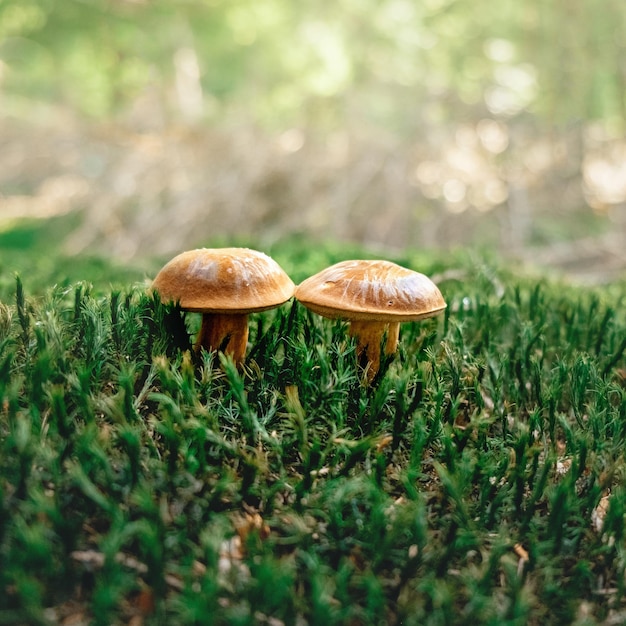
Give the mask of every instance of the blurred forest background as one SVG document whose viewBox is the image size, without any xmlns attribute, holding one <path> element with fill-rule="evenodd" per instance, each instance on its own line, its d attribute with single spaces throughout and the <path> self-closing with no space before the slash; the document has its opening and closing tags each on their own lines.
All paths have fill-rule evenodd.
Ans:
<svg viewBox="0 0 626 626">
<path fill-rule="evenodd" d="M 585 280 L 601 280 L 624 272 L 626 260 L 626 5 L 624 0 L 59 0 L 0 0 L 0 238 L 25 220 L 53 226 L 49 235 L 67 256 L 85 252 L 130 261 L 215 242 L 254 241 L 260 247 L 287 237 L 364 243 L 376 249 L 452 249 L 463 246 L 559 268 Z"/>
</svg>

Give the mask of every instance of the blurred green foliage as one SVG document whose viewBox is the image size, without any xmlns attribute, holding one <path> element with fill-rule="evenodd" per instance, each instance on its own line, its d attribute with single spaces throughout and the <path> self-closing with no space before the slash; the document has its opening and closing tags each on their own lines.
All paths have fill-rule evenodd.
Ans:
<svg viewBox="0 0 626 626">
<path fill-rule="evenodd" d="M 115 287 L 120 287 L 142 282 L 148 270 L 136 261 L 132 266 L 124 265 L 121 261 L 83 254 L 79 258 L 73 255 L 64 254 L 58 245 L 76 223 L 76 216 L 64 216 L 46 220 L 26 219 L 6 224 L 0 231 L 0 301 L 8 302 L 15 290 L 16 275 L 20 278 L 30 293 L 40 294 L 53 286 L 64 287 L 79 281 L 91 283 L 100 291 Z"/>
<path fill-rule="evenodd" d="M 14 298 L 16 275 L 20 278 L 29 293 L 40 296 L 52 287 L 64 288 L 78 282 L 89 283 L 96 293 L 105 293 L 114 288 L 127 288 L 131 285 L 147 285 L 170 257 L 159 255 L 129 262 L 109 256 L 82 253 L 77 255 L 64 252 L 62 243 L 80 217 L 71 215 L 42 220 L 34 219 L 17 220 L 0 230 L 0 301 L 9 302 Z M 200 244 L 209 247 L 236 246 L 258 248 L 272 256 L 297 283 L 327 266 L 347 258 L 380 258 L 380 252 L 366 249 L 358 245 L 330 241 L 320 242 L 296 235 L 282 238 L 265 246 L 249 238 L 217 238 Z M 442 263 L 467 263 L 472 255 L 460 251 L 456 254 L 436 254 L 425 249 L 394 253 L 393 260 L 401 264 L 439 271 L 443 269 Z"/>
<path fill-rule="evenodd" d="M 246 106 L 246 115 L 269 125 L 291 123 L 325 124 L 338 121 L 362 124 L 384 122 L 401 132 L 418 129 L 423 122 L 449 119 L 470 108 L 486 104 L 491 113 L 507 115 L 528 111 L 549 123 L 598 118 L 618 123 L 626 117 L 626 7 L 621 0 L 572 0 L 558 3 L 539 0 L 476 0 L 470 3 L 453 0 L 347 0 L 340 2 L 301 0 L 184 0 L 3 0 L 0 4 L 0 87 L 21 98 L 40 98 L 65 102 L 92 116 L 107 116 L 121 109 L 146 89 L 156 89 L 166 97 L 187 78 L 201 88 L 203 116 L 217 115 L 230 105 Z"/>
</svg>

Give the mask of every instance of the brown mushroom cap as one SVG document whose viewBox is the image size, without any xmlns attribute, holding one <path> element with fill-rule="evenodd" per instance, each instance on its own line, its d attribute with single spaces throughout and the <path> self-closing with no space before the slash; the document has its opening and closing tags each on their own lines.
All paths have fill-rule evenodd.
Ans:
<svg viewBox="0 0 626 626">
<path fill-rule="evenodd" d="M 289 277 L 272 258 L 261 252 L 245 248 L 224 248 L 210 249 L 204 248 L 184 252 L 175 257 L 162 268 L 151 285 L 159 294 L 163 302 L 179 302 L 182 309 L 195 312 L 225 314 L 245 314 L 271 309 L 284 303 L 293 295 L 295 286 Z"/>
<path fill-rule="evenodd" d="M 295 298 L 308 308 L 324 317 L 368 321 L 393 322 L 413 321 L 435 316 L 446 308 L 446 304 L 441 293 L 437 287 L 427 276 L 385 260 L 351 260 L 337 263 L 306 279 L 296 288 Z"/>
</svg>

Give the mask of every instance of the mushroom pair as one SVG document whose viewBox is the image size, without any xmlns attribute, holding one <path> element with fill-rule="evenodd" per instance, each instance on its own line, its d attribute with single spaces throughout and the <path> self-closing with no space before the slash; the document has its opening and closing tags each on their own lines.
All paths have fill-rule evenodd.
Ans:
<svg viewBox="0 0 626 626">
<path fill-rule="evenodd" d="M 167 263 L 156 276 L 152 286 L 163 302 L 177 301 L 183 310 L 202 313 L 202 323 L 196 342 L 196 349 L 218 350 L 231 355 L 236 364 L 244 361 L 248 336 L 248 315 L 280 306 L 294 295 L 307 308 L 327 318 L 349 320 L 349 333 L 357 339 L 357 355 L 364 365 L 367 383 L 372 381 L 380 367 L 381 345 L 385 338 L 385 355 L 396 353 L 400 322 L 420 320 L 437 315 L 445 309 L 446 304 L 437 286 L 426 276 L 385 260 L 352 260 L 338 263 L 305 280 L 297 287 L 275 261 L 263 253 L 245 248 L 204 249 L 183 252 Z"/>
<path fill-rule="evenodd" d="M 331 319 L 344 319 L 350 322 L 349 332 L 357 341 L 357 356 L 364 366 L 366 382 L 371 383 L 379 369 L 381 357 L 381 344 L 385 338 L 385 354 L 390 355 L 396 353 L 399 336 L 399 326 L 401 322 L 414 321 L 436 316 L 447 307 L 439 289 L 427 276 L 385 260 L 348 260 L 331 266 L 305 280 L 296 288 L 295 297 L 305 306 L 316 313 Z"/>
<path fill-rule="evenodd" d="M 219 350 L 231 356 L 236 364 L 244 361 L 248 337 L 248 315 L 280 306 L 293 296 L 295 285 L 284 271 L 272 258 L 261 252 L 245 248 L 233 248 L 211 249 L 204 248 L 184 252 L 175 257 L 160 270 L 153 282 L 152 287 L 159 295 L 163 302 L 178 302 L 183 310 L 202 313 L 202 322 L 194 349 Z"/>
</svg>

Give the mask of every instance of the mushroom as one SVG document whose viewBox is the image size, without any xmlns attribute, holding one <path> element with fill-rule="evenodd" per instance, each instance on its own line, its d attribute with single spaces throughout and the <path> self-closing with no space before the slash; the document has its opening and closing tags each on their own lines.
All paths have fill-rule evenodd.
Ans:
<svg viewBox="0 0 626 626">
<path fill-rule="evenodd" d="M 241 363 L 244 359 L 248 336 L 248 314 L 277 307 L 293 296 L 295 286 L 289 277 L 272 258 L 261 252 L 245 248 L 203 248 L 183 252 L 168 262 L 158 273 L 151 286 L 157 292 L 163 302 L 177 302 L 183 310 L 202 313 L 202 323 L 196 342 L 195 349 L 218 350 L 231 355 L 235 363 Z"/>
<path fill-rule="evenodd" d="M 357 339 L 357 356 L 365 365 L 367 383 L 371 382 L 380 368 L 381 344 L 386 331 L 385 354 L 390 355 L 396 352 L 398 343 L 400 322 L 420 320 L 437 315 L 447 307 L 439 289 L 427 276 L 385 260 L 349 260 L 335 264 L 308 278 L 296 287 L 295 296 L 298 301 L 314 312 L 331 319 L 344 319 L 350 322 L 349 333 Z"/>
</svg>

